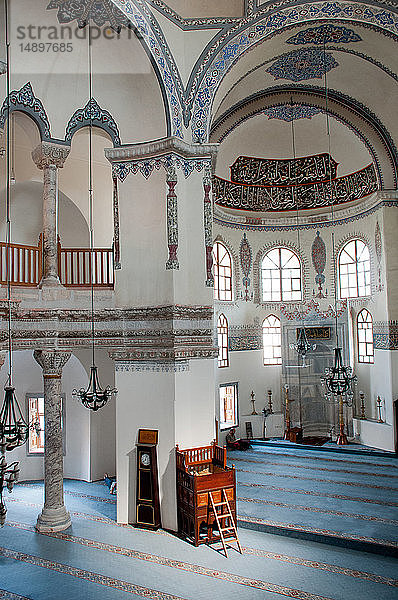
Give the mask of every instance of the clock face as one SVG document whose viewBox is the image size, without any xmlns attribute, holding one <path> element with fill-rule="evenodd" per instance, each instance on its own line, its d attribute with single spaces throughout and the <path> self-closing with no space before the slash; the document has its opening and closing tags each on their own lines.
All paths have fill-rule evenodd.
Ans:
<svg viewBox="0 0 398 600">
<path fill-rule="evenodd" d="M 140 459 L 142 465 L 146 467 L 148 467 L 150 464 L 150 455 L 147 453 L 142 453 Z"/>
</svg>

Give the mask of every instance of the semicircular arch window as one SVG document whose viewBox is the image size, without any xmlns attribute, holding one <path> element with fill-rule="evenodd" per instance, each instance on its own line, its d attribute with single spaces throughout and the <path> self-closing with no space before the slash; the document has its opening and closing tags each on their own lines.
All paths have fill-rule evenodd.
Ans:
<svg viewBox="0 0 398 600">
<path fill-rule="evenodd" d="M 262 260 L 261 266 L 262 288 L 262 299 L 264 302 L 271 301 L 294 301 L 302 299 L 301 265 L 298 256 L 290 249 L 283 247 L 275 247 L 266 253 Z"/>
</svg>

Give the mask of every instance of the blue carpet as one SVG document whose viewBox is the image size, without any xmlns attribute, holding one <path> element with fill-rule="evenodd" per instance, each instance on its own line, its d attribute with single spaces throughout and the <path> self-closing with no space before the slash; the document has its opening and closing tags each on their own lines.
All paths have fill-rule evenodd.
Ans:
<svg viewBox="0 0 398 600">
<path fill-rule="evenodd" d="M 397 562 L 394 558 L 303 540 L 273 535 L 240 527 L 239 535 L 244 551 L 243 555 L 230 549 L 228 560 L 213 548 L 205 546 L 195 547 L 164 531 L 152 532 L 117 524 L 115 498 L 100 481 L 93 484 L 65 479 L 65 503 L 72 516 L 72 525 L 67 531 L 49 535 L 39 534 L 33 529 L 43 502 L 43 482 L 19 483 L 7 500 L 7 523 L 0 534 L 0 596 L 9 600 L 64 600 L 72 598 L 88 600 L 114 600 L 128 598 L 147 598 L 155 600 L 208 600 L 215 597 L 221 600 L 233 598 L 244 600 L 295 598 L 299 600 L 345 600 L 352 597 L 374 600 L 392 600 L 397 598 Z M 238 496 L 242 497 L 238 504 L 239 517 L 251 520 L 277 521 L 322 529 L 327 526 L 340 533 L 349 525 L 352 535 L 373 536 L 394 543 L 394 520 L 396 507 L 390 505 L 385 491 L 364 486 L 381 484 L 385 487 L 396 487 L 396 465 L 386 465 L 385 477 L 379 478 L 371 465 L 332 464 L 333 468 L 349 470 L 358 467 L 361 472 L 369 472 L 369 479 L 362 477 L 359 486 L 345 486 L 344 494 L 352 499 L 341 499 L 307 494 L 304 489 L 307 484 L 317 494 L 337 494 L 332 478 L 335 472 L 300 469 L 287 465 L 295 458 L 254 451 L 236 454 L 230 456 L 243 471 L 238 471 Z M 378 492 L 380 504 L 365 502 L 368 492 Z M 322 484 L 311 479 L 331 479 L 327 492 L 318 489 Z M 289 478 L 289 471 L 295 475 L 302 472 L 307 479 L 299 480 Z M 280 457 L 282 465 L 267 465 L 267 461 L 278 462 Z M 267 488 L 251 486 L 264 481 Z M 347 473 L 348 480 L 357 483 L 355 477 Z M 320 467 L 329 467 L 329 463 L 319 462 Z M 300 465 L 311 464 L 300 458 Z M 305 491 L 293 492 L 294 486 Z M 395 492 L 388 490 L 391 498 Z"/>
</svg>

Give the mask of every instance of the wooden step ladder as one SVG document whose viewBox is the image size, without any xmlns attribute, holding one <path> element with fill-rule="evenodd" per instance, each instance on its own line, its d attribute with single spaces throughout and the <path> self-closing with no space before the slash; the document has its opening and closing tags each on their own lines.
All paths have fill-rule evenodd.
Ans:
<svg viewBox="0 0 398 600">
<path fill-rule="evenodd" d="M 228 558 L 227 547 L 228 542 L 236 541 L 240 553 L 243 554 L 240 542 L 238 538 L 236 525 L 234 521 L 230 506 L 227 497 L 225 489 L 222 490 L 221 502 L 216 503 L 211 492 L 209 492 L 209 497 L 211 506 L 214 513 L 216 522 L 220 536 L 220 540 L 222 543 L 226 558 Z M 226 527 L 226 522 L 229 518 L 229 523 Z M 234 536 L 229 537 L 230 532 Z M 229 535 L 226 539 L 224 534 Z M 222 512 L 217 512 L 219 508 Z"/>
</svg>

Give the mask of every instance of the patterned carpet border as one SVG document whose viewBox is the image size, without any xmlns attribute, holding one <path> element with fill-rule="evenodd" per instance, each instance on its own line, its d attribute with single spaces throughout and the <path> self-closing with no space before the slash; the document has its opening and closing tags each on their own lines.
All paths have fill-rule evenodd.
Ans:
<svg viewBox="0 0 398 600">
<path fill-rule="evenodd" d="M 371 516 L 361 514 L 349 513 L 339 511 L 308 506 L 297 505 L 274 501 L 266 499 L 258 499 L 237 497 L 237 500 L 245 502 L 262 504 L 291 509 L 324 514 L 328 514 L 336 516 L 353 518 L 373 522 L 378 522 L 398 526 L 398 520 L 386 519 L 381 517 Z"/>
<path fill-rule="evenodd" d="M 41 533 L 41 535 L 72 542 L 88 547 L 104 550 L 121 556 L 125 556 L 191 572 L 214 577 L 214 573 L 217 573 L 217 578 L 234 576 L 235 575 L 221 571 L 215 571 L 202 566 L 175 560 L 156 555 L 92 540 L 71 535 L 65 532 L 59 532 L 57 533 Z M 398 580 L 388 577 L 381 576 L 376 574 L 352 569 L 331 564 L 308 560 L 298 557 L 247 547 L 243 547 L 244 554 L 288 563 L 309 568 L 321 570 L 332 573 L 364 580 L 393 587 L 398 587 Z M 34 527 L 27 524 L 19 523 L 7 523 L 8 526 L 37 533 Z"/>
<path fill-rule="evenodd" d="M 360 471 L 344 469 L 335 469 L 327 467 L 322 467 L 316 466 L 316 471 L 322 471 L 356 475 L 377 477 L 394 478 L 398 479 L 398 475 L 391 474 L 375 473 Z M 252 459 L 246 459 L 237 457 L 232 460 L 242 462 L 256 463 L 275 466 L 284 467 L 292 467 L 298 469 L 314 470 L 314 466 L 306 465 L 302 465 L 294 463 L 281 463 L 269 461 L 268 460 L 264 461 Z"/>
<path fill-rule="evenodd" d="M 149 588 L 100 574 L 67 565 L 39 557 L 12 550 L 0 546 L 0 556 L 17 560 L 36 566 L 41 567 L 78 578 L 90 582 L 133 594 L 138 594 L 144 598 L 148 598 L 152 600 L 187 600 L 178 596 Z"/>
<path fill-rule="evenodd" d="M 356 535 L 357 534 L 348 534 L 344 535 L 340 532 L 330 530 L 313 528 L 309 526 L 300 526 L 295 524 L 278 522 L 251 517 L 241 516 L 238 516 L 238 523 L 249 523 L 270 526 L 277 528 L 282 528 L 293 531 L 309 533 L 313 533 L 325 536 L 338 538 L 342 540 L 346 540 L 364 542 L 371 544 L 380 544 L 392 548 L 398 548 L 398 542 L 382 539 Z"/>
<path fill-rule="evenodd" d="M 398 507 L 398 502 L 386 501 L 378 499 L 365 498 L 324 492 L 318 492 L 314 490 L 309 490 L 290 488 L 286 488 L 263 484 L 248 483 L 237 481 L 237 485 L 248 487 L 259 487 L 271 490 L 293 493 L 297 494 L 298 493 L 307 495 L 311 495 L 319 497 L 334 498 L 342 500 L 375 504 L 394 507 Z"/>
<path fill-rule="evenodd" d="M 181 597 L 99 574 L 35 556 L 0 547 L 0 555 L 6 558 L 10 558 L 70 575 L 95 583 L 130 593 L 134 593 L 153 600 L 183 600 Z M 198 575 L 203 575 L 228 582 L 233 583 L 299 600 L 333 600 L 329 597 L 323 596 L 284 586 L 212 569 L 199 566 L 149 554 L 140 553 L 142 560 L 180 569 Z M 114 551 L 119 555 L 135 558 L 136 551 L 125 548 L 121 548 L 100 542 L 71 537 L 63 532 L 55 534 L 44 534 L 53 537 L 85 545 L 87 547 L 110 551 Z M 155 557 L 159 560 L 151 560 Z"/>
<path fill-rule="evenodd" d="M 0 599 L 9 600 L 31 600 L 31 598 L 30 598 L 13 593 L 6 590 L 0 589 Z"/>
</svg>

